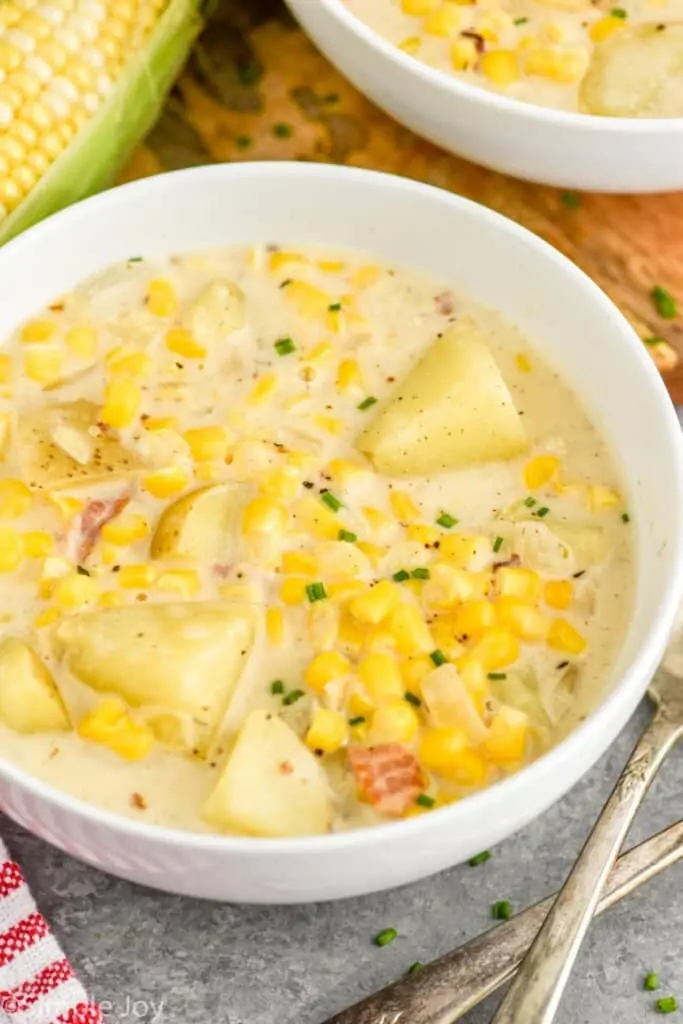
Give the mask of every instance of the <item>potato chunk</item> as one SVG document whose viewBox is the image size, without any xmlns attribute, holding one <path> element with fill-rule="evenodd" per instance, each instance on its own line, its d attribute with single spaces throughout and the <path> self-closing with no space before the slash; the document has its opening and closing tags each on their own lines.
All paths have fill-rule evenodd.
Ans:
<svg viewBox="0 0 683 1024">
<path fill-rule="evenodd" d="M 242 484 L 224 483 L 200 488 L 185 495 L 168 507 L 160 518 L 151 543 L 151 556 L 157 559 L 173 556 L 189 557 L 208 562 L 230 558 L 235 548 L 238 532 L 238 513 L 244 502 L 246 491 Z"/>
<path fill-rule="evenodd" d="M 55 630 L 55 644 L 67 667 L 81 681 L 99 692 L 117 694 L 134 707 L 152 708 L 181 716 L 190 716 L 196 724 L 203 748 L 208 743 L 220 724 L 254 641 L 256 613 L 250 606 L 212 602 L 195 602 L 123 607 L 75 615 L 63 621 Z"/>
<path fill-rule="evenodd" d="M 0 645 L 0 720 L 17 732 L 25 734 L 69 730 L 70 724 L 67 712 L 51 674 L 36 653 L 24 642 L 15 638 L 7 638 Z"/>
<path fill-rule="evenodd" d="M 580 90 L 581 110 L 591 114 L 615 117 L 683 117 L 683 25 L 677 24 L 660 25 L 648 24 L 619 31 L 595 48 Z"/>
<path fill-rule="evenodd" d="M 136 454 L 124 448 L 116 436 L 99 432 L 96 426 L 99 414 L 99 406 L 84 399 L 47 408 L 36 408 L 19 417 L 16 436 L 17 452 L 23 478 L 30 487 L 56 489 L 130 476 L 143 467 Z"/>
<path fill-rule="evenodd" d="M 184 325 L 188 328 L 199 343 L 209 351 L 215 350 L 234 331 L 241 329 L 246 324 L 245 296 L 241 289 L 229 279 L 216 279 L 207 286 L 190 306 L 183 319 Z"/>
<path fill-rule="evenodd" d="M 480 462 L 511 458 L 526 449 L 527 443 L 520 419 L 499 370 L 481 335 L 472 324 L 463 324 L 452 327 L 436 340 L 404 380 L 397 391 L 358 439 L 357 446 L 370 457 L 379 471 L 390 474 L 425 474 L 457 468 Z"/>
<path fill-rule="evenodd" d="M 270 837 L 308 835 L 327 832 L 331 818 L 330 791 L 325 773 L 318 761 L 286 723 L 270 712 L 257 710 L 250 713 L 242 728 L 217 784 L 204 805 L 203 816 L 213 824 L 231 831 Z"/>
</svg>

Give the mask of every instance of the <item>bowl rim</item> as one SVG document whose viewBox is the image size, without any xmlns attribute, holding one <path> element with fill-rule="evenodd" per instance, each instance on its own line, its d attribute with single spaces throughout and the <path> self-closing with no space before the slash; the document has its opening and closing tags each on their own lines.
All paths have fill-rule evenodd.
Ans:
<svg viewBox="0 0 683 1024">
<path fill-rule="evenodd" d="M 502 802 L 511 804 L 541 777 L 551 778 L 567 759 L 580 761 L 580 748 L 608 729 L 611 721 L 619 716 L 619 706 L 643 691 L 640 680 L 652 667 L 653 656 L 663 651 L 683 595 L 683 528 L 672 536 L 667 563 L 668 582 L 659 592 L 656 622 L 639 652 L 605 699 L 557 745 L 511 776 L 456 803 L 410 818 L 323 835 L 271 838 L 196 832 L 139 821 L 90 803 L 44 781 L 0 755 L 0 780 L 13 784 L 43 802 L 89 824 L 149 842 L 198 851 L 250 856 L 256 854 L 301 855 L 349 850 L 385 840 L 389 842 L 418 835 L 428 824 L 457 826 L 458 820 L 476 810 L 481 821 Z M 683 435 L 662 379 L 629 322 L 596 283 L 567 257 L 523 226 L 489 208 L 457 194 L 415 180 L 381 172 L 329 164 L 265 161 L 215 164 L 184 169 L 129 182 L 75 204 L 46 219 L 0 247 L 0 276 L 3 262 L 10 268 L 14 254 L 39 246 L 44 238 L 58 231 L 61 237 L 69 237 L 69 222 L 92 216 L 104 221 L 119 214 L 129 200 L 165 188 L 173 195 L 179 187 L 194 191 L 206 180 L 219 179 L 228 189 L 233 178 L 243 178 L 258 185 L 271 177 L 288 176 L 305 183 L 321 177 L 343 185 L 344 178 L 371 185 L 402 190 L 407 198 L 420 192 L 487 222 L 497 230 L 534 249 L 540 258 L 554 262 L 565 276 L 577 285 L 612 323 L 639 366 L 643 386 L 658 394 L 663 406 L 663 434 L 671 470 L 669 502 L 675 504 L 679 521 L 683 527 Z"/>
<path fill-rule="evenodd" d="M 343 0 L 285 0 L 295 12 L 308 2 L 317 3 L 366 44 L 410 75 L 415 75 L 429 85 L 443 89 L 455 98 L 465 99 L 503 115 L 510 115 L 541 124 L 551 124 L 559 128 L 590 131 L 609 135 L 640 134 L 646 136 L 683 134 L 683 117 L 659 118 L 610 117 L 546 107 L 506 96 L 451 76 L 404 53 L 382 37 L 344 6 Z"/>
</svg>

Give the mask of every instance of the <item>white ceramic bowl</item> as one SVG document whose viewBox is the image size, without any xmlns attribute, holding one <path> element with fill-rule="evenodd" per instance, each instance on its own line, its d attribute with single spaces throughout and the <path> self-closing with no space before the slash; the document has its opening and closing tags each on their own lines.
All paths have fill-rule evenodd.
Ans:
<svg viewBox="0 0 683 1024">
<path fill-rule="evenodd" d="M 301 24 L 319 48 L 356 87 L 405 126 L 457 155 L 510 175 L 554 186 L 590 191 L 642 193 L 683 189 L 683 119 L 613 119 L 559 111 L 523 103 L 459 80 L 413 59 L 387 42 L 349 12 L 341 0 L 285 0 Z"/>
<path fill-rule="evenodd" d="M 683 458 L 679 426 L 660 378 L 628 323 L 599 289 L 569 261 L 527 231 L 487 209 L 445 192 L 404 179 L 326 165 L 261 163 L 197 168 L 126 185 L 77 205 L 49 219 L 0 249 L 0 337 L 7 337 L 19 322 L 85 277 L 133 254 L 148 255 L 251 242 L 323 243 L 369 250 L 397 264 L 411 266 L 456 285 L 517 323 L 578 392 L 620 457 L 637 539 L 637 594 L 633 617 L 603 704 L 565 741 L 530 767 L 462 803 L 402 822 L 330 836 L 283 840 L 198 835 L 148 826 L 99 810 L 33 779 L 0 756 L 0 808 L 37 835 L 81 859 L 117 875 L 166 890 L 229 901 L 296 902 L 344 897 L 399 885 L 457 863 L 498 842 L 534 818 L 567 791 L 608 747 L 637 706 L 663 650 L 683 586 Z"/>
</svg>

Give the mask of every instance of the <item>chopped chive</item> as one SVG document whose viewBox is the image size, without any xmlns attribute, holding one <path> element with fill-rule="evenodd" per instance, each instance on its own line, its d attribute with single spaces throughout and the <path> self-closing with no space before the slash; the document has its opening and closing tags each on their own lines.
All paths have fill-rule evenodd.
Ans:
<svg viewBox="0 0 683 1024">
<path fill-rule="evenodd" d="M 344 529 L 340 529 L 338 535 L 338 540 L 352 543 L 356 542 L 358 538 L 356 534 L 350 531 Z"/>
<path fill-rule="evenodd" d="M 402 569 L 393 574 L 392 579 L 396 582 L 404 582 L 410 578 L 410 574 L 406 570 Z"/>
<path fill-rule="evenodd" d="M 416 579 L 427 580 L 430 578 L 430 572 L 428 568 L 424 567 L 419 567 L 412 570 L 410 574 L 412 578 Z"/>
<path fill-rule="evenodd" d="M 292 353 L 296 350 L 296 346 L 291 337 L 286 337 L 275 341 L 274 346 L 279 356 L 283 356 Z"/>
<path fill-rule="evenodd" d="M 429 656 L 436 667 L 440 666 L 446 663 L 447 659 L 441 650 L 437 649 L 431 652 Z"/>
<path fill-rule="evenodd" d="M 243 150 L 247 149 L 253 144 L 253 140 L 252 136 L 248 135 L 239 135 L 235 137 L 235 144 L 238 149 Z"/>
<path fill-rule="evenodd" d="M 530 496 L 525 499 L 524 504 L 525 506 L 530 508 L 534 507 L 537 503 L 536 499 Z"/>
<path fill-rule="evenodd" d="M 366 720 L 364 716 L 360 715 L 349 719 L 349 726 L 356 726 L 365 723 Z"/>
<path fill-rule="evenodd" d="M 500 550 L 504 542 L 503 537 L 497 536 L 493 544 L 493 552 L 497 554 Z"/>
<path fill-rule="evenodd" d="M 660 983 L 658 974 L 654 972 L 649 972 L 646 976 L 644 980 L 644 989 L 647 991 L 654 991 L 658 989 Z"/>
<path fill-rule="evenodd" d="M 326 491 L 321 494 L 321 500 L 333 511 L 337 511 L 344 506 L 339 499 L 329 491 Z"/>
<path fill-rule="evenodd" d="M 436 802 L 434 798 L 428 795 L 429 794 L 421 793 L 415 800 L 415 804 L 422 807 L 428 808 L 432 808 Z"/>
<path fill-rule="evenodd" d="M 141 262 L 143 261 L 143 257 L 139 256 L 134 256 L 136 257 L 129 257 L 128 260 L 129 263 L 136 263 Z"/>
<path fill-rule="evenodd" d="M 445 528 L 449 529 L 458 523 L 458 520 L 449 514 L 444 512 L 436 519 L 436 523 L 441 526 Z"/>
<path fill-rule="evenodd" d="M 274 125 L 273 130 L 274 135 L 279 138 L 290 138 L 293 133 L 293 128 L 288 124 L 281 122 Z"/>
<path fill-rule="evenodd" d="M 406 972 L 406 976 L 411 976 L 416 974 L 420 972 L 424 969 L 424 965 L 420 962 L 416 961 L 408 968 Z"/>
<path fill-rule="evenodd" d="M 487 850 L 476 855 L 469 860 L 469 865 L 474 867 L 484 863 L 491 859 L 492 854 Z"/>
<path fill-rule="evenodd" d="M 657 284 L 651 291 L 651 296 L 656 310 L 660 317 L 667 319 L 672 319 L 676 317 L 677 313 L 677 307 L 676 302 L 670 292 Z"/>
<path fill-rule="evenodd" d="M 665 339 L 659 336 L 651 336 L 642 339 L 644 344 L 651 346 L 655 346 L 666 343 Z"/>
<path fill-rule="evenodd" d="M 628 12 L 623 8 L 615 7 L 610 12 L 611 16 L 620 19 L 626 19 L 628 16 Z"/>
<path fill-rule="evenodd" d="M 664 997 L 657 1000 L 655 1005 L 658 1012 L 664 1014 L 672 1013 L 676 1011 L 678 1006 L 676 998 L 672 996 Z"/>
<path fill-rule="evenodd" d="M 328 306 L 328 311 L 333 312 L 341 311 L 342 307 L 342 303 L 333 303 Z"/>
<path fill-rule="evenodd" d="M 274 680 L 270 685 L 270 690 L 271 694 L 276 695 L 280 695 L 284 694 L 285 690 L 284 683 L 280 680 Z"/>
<path fill-rule="evenodd" d="M 536 511 L 535 514 L 537 517 L 541 518 L 547 515 L 551 510 L 547 507 L 543 506 Z"/>
<path fill-rule="evenodd" d="M 512 910 L 510 902 L 506 900 L 500 900 L 502 901 L 497 901 L 492 904 L 491 911 L 492 917 L 497 920 L 509 920 L 511 916 Z"/>
<path fill-rule="evenodd" d="M 528 17 L 521 17 L 514 19 L 513 25 L 517 26 L 522 25 L 528 23 L 529 19 Z"/>
<path fill-rule="evenodd" d="M 313 603 L 327 598 L 325 587 L 322 582 L 314 582 L 306 586 L 306 591 L 309 601 Z"/>
<path fill-rule="evenodd" d="M 625 513 L 622 513 L 621 518 L 622 522 L 627 523 L 631 522 L 630 521 L 630 516 L 627 512 L 623 512 Z"/>
<path fill-rule="evenodd" d="M 569 210 L 576 210 L 580 208 L 581 202 L 580 197 L 574 192 L 567 191 L 561 194 L 561 202 L 564 207 Z"/>
<path fill-rule="evenodd" d="M 373 939 L 373 943 L 379 947 L 383 947 L 391 943 L 397 938 L 398 934 L 397 930 L 394 928 L 386 928 L 378 933 Z"/>
<path fill-rule="evenodd" d="M 420 707 L 422 703 L 421 699 L 416 695 L 410 691 L 406 691 L 404 695 L 405 700 L 409 703 L 416 707 Z"/>
<path fill-rule="evenodd" d="M 378 400 L 373 396 L 369 396 L 362 401 L 362 402 L 358 404 L 357 408 L 362 411 L 364 411 L 368 409 L 375 404 Z"/>
<path fill-rule="evenodd" d="M 283 705 L 289 706 L 293 704 L 303 697 L 305 696 L 304 691 L 300 689 L 296 689 L 291 691 L 285 696 L 284 696 L 282 701 Z"/>
<path fill-rule="evenodd" d="M 490 680 L 503 680 L 507 678 L 506 673 L 494 672 L 487 673 Z"/>
</svg>

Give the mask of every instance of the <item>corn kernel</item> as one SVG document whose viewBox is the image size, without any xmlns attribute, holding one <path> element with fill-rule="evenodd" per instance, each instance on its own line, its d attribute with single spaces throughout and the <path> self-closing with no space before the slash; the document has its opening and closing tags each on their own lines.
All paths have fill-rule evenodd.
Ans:
<svg viewBox="0 0 683 1024">
<path fill-rule="evenodd" d="M 587 643 L 583 636 L 566 620 L 559 618 L 553 621 L 550 626 L 547 637 L 547 642 L 548 646 L 555 650 L 576 655 L 580 654 L 585 650 Z"/>
<path fill-rule="evenodd" d="M 445 727 L 431 727 L 424 730 L 420 743 L 418 757 L 424 767 L 448 778 L 461 785 L 482 785 L 487 778 L 488 770 L 485 760 L 470 746 L 465 732 L 458 727 L 447 726 Z"/>
<path fill-rule="evenodd" d="M 333 351 L 332 345 L 328 342 L 322 342 L 303 353 L 301 358 L 303 363 L 312 363 L 319 362 L 329 356 Z"/>
<path fill-rule="evenodd" d="M 86 326 L 76 327 L 69 329 L 65 336 L 65 343 L 74 353 L 82 358 L 90 358 L 96 353 L 97 347 L 97 334 L 94 328 Z"/>
<path fill-rule="evenodd" d="M 367 506 L 362 509 L 363 514 L 372 530 L 379 530 L 394 523 L 393 519 L 385 513 L 378 509 L 373 507 Z"/>
<path fill-rule="evenodd" d="M 12 377 L 12 357 L 6 354 L 0 354 L 0 383 L 5 384 L 10 382 Z"/>
<path fill-rule="evenodd" d="M 542 455 L 531 460 L 524 468 L 524 480 L 526 487 L 532 490 L 542 487 L 551 481 L 559 471 L 560 464 L 558 457 L 551 455 Z"/>
<path fill-rule="evenodd" d="M 347 707 L 348 705 L 348 712 L 351 717 L 359 717 L 369 718 L 375 710 L 375 705 L 369 697 L 369 696 L 356 686 L 352 690 L 348 698 Z"/>
<path fill-rule="evenodd" d="M 50 340 L 57 331 L 57 325 L 53 320 L 45 319 L 29 321 L 23 328 L 21 332 L 21 341 L 29 343 L 44 343 Z"/>
<path fill-rule="evenodd" d="M 377 652 L 369 654 L 360 661 L 358 668 L 358 672 L 368 694 L 375 704 L 381 704 L 402 697 L 405 689 L 400 669 L 395 657 L 386 653 Z"/>
<path fill-rule="evenodd" d="M 314 421 L 319 428 L 324 431 L 333 435 L 338 435 L 344 432 L 345 426 L 344 422 L 338 418 L 322 414 L 315 414 Z"/>
<path fill-rule="evenodd" d="M 334 480 L 345 485 L 351 480 L 361 474 L 367 472 L 367 467 L 362 463 L 340 458 L 332 460 L 327 467 L 327 471 Z"/>
<path fill-rule="evenodd" d="M 501 597 L 496 602 L 496 610 L 500 624 L 508 628 L 517 637 L 526 641 L 539 641 L 547 635 L 548 629 L 548 623 L 544 615 L 526 602 L 514 597 Z"/>
<path fill-rule="evenodd" d="M 609 15 L 601 18 L 592 24 L 588 34 L 594 43 L 599 43 L 604 41 L 613 34 L 625 27 L 625 19 Z"/>
<path fill-rule="evenodd" d="M 421 29 L 427 34 L 445 38 L 449 38 L 457 34 L 462 27 L 463 19 L 462 14 L 457 5 L 451 4 L 445 4 L 426 17 Z"/>
<path fill-rule="evenodd" d="M 588 61 L 588 54 L 581 48 L 555 50 L 551 48 L 531 47 L 523 51 L 524 71 L 529 75 L 536 75 L 549 78 L 553 81 L 563 84 L 574 84 L 580 80 L 585 72 Z"/>
<path fill-rule="evenodd" d="M 368 585 L 359 580 L 349 579 L 329 583 L 327 587 L 328 597 L 342 604 L 352 597 L 365 592 Z"/>
<path fill-rule="evenodd" d="M 366 593 L 359 595 L 351 600 L 349 607 L 351 614 L 361 622 L 376 625 L 383 621 L 396 605 L 399 598 L 398 588 L 388 580 L 382 580 L 373 587 L 368 589 Z"/>
<path fill-rule="evenodd" d="M 286 465 L 272 470 L 261 477 L 260 487 L 261 493 L 265 496 L 273 499 L 290 500 L 299 492 L 301 481 L 300 473 L 293 467 Z"/>
<path fill-rule="evenodd" d="M 451 62 L 454 69 L 460 71 L 468 70 L 476 66 L 479 56 L 475 42 L 471 38 L 455 38 L 451 47 L 450 54 Z"/>
<path fill-rule="evenodd" d="M 63 361 L 62 352 L 54 346 L 49 345 L 44 348 L 27 348 L 24 352 L 23 360 L 24 370 L 29 379 L 38 383 L 45 384 L 51 383 L 59 378 L 62 371 Z"/>
<path fill-rule="evenodd" d="M 416 55 L 419 51 L 421 44 L 421 40 L 419 36 L 412 36 L 407 37 L 397 44 L 398 49 L 410 56 Z"/>
<path fill-rule="evenodd" d="M 268 534 L 274 536 L 278 536 L 284 533 L 287 525 L 287 514 L 283 506 L 267 497 L 259 496 L 247 504 L 244 510 L 242 523 L 245 534 Z"/>
<path fill-rule="evenodd" d="M 287 264 L 292 263 L 306 264 L 310 262 L 309 258 L 302 254 L 294 251 L 289 251 L 281 250 L 273 253 L 269 256 L 268 263 L 270 271 L 277 271 Z"/>
<path fill-rule="evenodd" d="M 435 648 L 440 650 L 451 660 L 455 660 L 463 654 L 465 649 L 459 638 L 460 634 L 456 627 L 455 616 L 441 616 L 431 623 L 431 632 L 434 642 Z"/>
<path fill-rule="evenodd" d="M 285 297 L 293 302 L 301 316 L 312 319 L 324 319 L 332 302 L 331 295 L 319 288 L 301 280 L 291 280 L 284 290 Z"/>
<path fill-rule="evenodd" d="M 294 529 L 298 532 L 305 532 L 322 539 L 337 539 L 340 526 L 339 520 L 329 507 L 313 497 L 307 497 L 296 502 L 292 507 L 294 522 Z"/>
<path fill-rule="evenodd" d="M 329 754 L 337 751 L 346 744 L 348 737 L 348 725 L 343 715 L 336 711 L 325 708 L 317 708 L 314 713 L 312 721 L 305 738 L 305 742 L 309 749 Z"/>
<path fill-rule="evenodd" d="M 311 582 L 311 578 L 301 577 L 293 577 L 283 581 L 280 590 L 280 598 L 285 604 L 290 606 L 300 604 L 307 600 L 306 586 Z"/>
<path fill-rule="evenodd" d="M 474 564 L 486 561 L 492 552 L 492 544 L 488 537 L 471 535 L 463 533 L 452 533 L 441 538 L 439 548 L 439 556 L 451 562 L 457 567 L 465 569 L 472 568 Z"/>
<path fill-rule="evenodd" d="M 337 607 L 328 601 L 311 603 L 308 612 L 308 624 L 310 644 L 314 651 L 325 651 L 331 649 L 338 640 L 339 614 Z"/>
<path fill-rule="evenodd" d="M 480 67 L 482 74 L 492 82 L 501 87 L 506 87 L 519 79 L 519 72 L 516 54 L 510 50 L 499 49 L 486 52 L 481 56 Z"/>
<path fill-rule="evenodd" d="M 400 491 L 392 491 L 389 498 L 392 509 L 397 518 L 402 522 L 407 523 L 419 518 L 420 512 L 408 493 Z"/>
<path fill-rule="evenodd" d="M 145 538 L 149 531 L 149 525 L 145 517 L 139 514 L 122 514 L 104 525 L 101 532 L 102 538 L 109 543 L 118 546 L 127 546 Z"/>
<path fill-rule="evenodd" d="M 461 681 L 465 687 L 468 695 L 473 703 L 478 714 L 483 718 L 486 710 L 486 706 L 490 696 L 490 689 L 487 676 L 487 672 L 478 658 L 469 652 L 456 660 L 456 668 Z"/>
<path fill-rule="evenodd" d="M 55 603 L 58 607 L 70 609 L 82 607 L 94 603 L 98 595 L 98 587 L 96 582 L 92 577 L 75 573 L 60 578 L 54 585 L 52 596 Z"/>
<path fill-rule="evenodd" d="M 432 636 L 419 608 L 415 605 L 409 604 L 399 604 L 391 613 L 388 623 L 388 627 L 395 638 L 399 652 L 406 656 L 416 656 L 430 653 L 435 647 Z"/>
<path fill-rule="evenodd" d="M 407 528 L 407 539 L 426 546 L 433 546 L 436 542 L 441 540 L 442 534 L 438 529 L 427 524 L 410 524 Z"/>
<path fill-rule="evenodd" d="M 377 566 L 387 554 L 387 548 L 366 542 L 358 541 L 356 547 L 369 559 L 373 566 Z"/>
<path fill-rule="evenodd" d="M 273 644 L 280 645 L 284 642 L 285 636 L 285 622 L 284 615 L 281 609 L 275 608 L 269 608 L 266 613 L 266 630 L 269 641 Z"/>
<path fill-rule="evenodd" d="M 489 724 L 488 735 L 483 745 L 484 751 L 491 760 L 498 764 L 505 765 L 521 761 L 525 756 L 528 731 L 528 720 L 525 714 L 514 708 L 502 705 L 495 713 Z"/>
<path fill-rule="evenodd" d="M 282 572 L 286 573 L 310 575 L 312 577 L 318 570 L 318 564 L 316 559 L 310 553 L 302 551 L 288 551 L 283 554 L 282 559 Z"/>
<path fill-rule="evenodd" d="M 107 608 L 110 607 L 117 607 L 125 603 L 125 599 L 123 595 L 115 591 L 105 591 L 101 593 L 98 602 L 99 606 Z"/>
<path fill-rule="evenodd" d="M 504 597 L 512 597 L 533 602 L 539 597 L 541 588 L 541 580 L 537 573 L 532 570 L 517 567 L 503 566 L 495 572 L 495 584 L 497 595 Z"/>
<path fill-rule="evenodd" d="M 475 599 L 465 604 L 455 613 L 454 624 L 457 635 L 469 639 L 476 639 L 480 637 L 488 630 L 497 625 L 498 619 L 496 607 L 487 600 Z"/>
<path fill-rule="evenodd" d="M 252 405 L 260 405 L 274 392 L 277 386 L 277 377 L 273 374 L 268 374 L 261 377 L 254 386 L 247 399 L 247 402 Z"/>
<path fill-rule="evenodd" d="M 519 643 L 516 637 L 508 630 L 500 628 L 493 628 L 484 635 L 470 652 L 471 657 L 482 665 L 485 671 L 489 672 L 509 666 L 518 659 L 520 652 Z"/>
<path fill-rule="evenodd" d="M 157 578 L 154 585 L 156 590 L 185 597 L 192 597 L 198 595 L 201 590 L 201 582 L 198 573 L 194 570 L 171 569 L 164 572 Z"/>
<path fill-rule="evenodd" d="M 532 365 L 528 357 L 523 353 L 518 353 L 515 357 L 515 363 L 520 372 L 529 373 L 532 371 Z"/>
<path fill-rule="evenodd" d="M 433 662 L 428 657 L 418 657 L 405 660 L 401 665 L 401 671 L 405 687 L 405 689 L 417 694 L 421 693 L 421 687 L 422 681 L 434 668 Z"/>
<path fill-rule="evenodd" d="M 370 287 L 378 281 L 382 273 L 382 269 L 378 266 L 370 264 L 358 268 L 353 274 L 351 278 L 351 283 L 354 288 L 361 290 Z"/>
<path fill-rule="evenodd" d="M 178 306 L 178 302 L 174 288 L 171 282 L 166 279 L 160 278 L 149 281 L 147 296 L 147 307 L 153 315 L 161 317 L 171 317 L 177 310 Z"/>
<path fill-rule="evenodd" d="M 103 423 L 114 428 L 121 429 L 131 425 L 137 417 L 142 399 L 142 395 L 140 390 L 133 380 L 126 378 L 117 378 L 109 381 L 105 389 L 105 402 L 100 414 L 100 418 Z"/>
<path fill-rule="evenodd" d="M 567 580 L 551 580 L 546 583 L 543 592 L 543 597 L 546 604 L 550 607 L 556 610 L 566 610 L 571 604 L 573 600 L 574 590 L 573 584 Z"/>
<path fill-rule="evenodd" d="M 35 629 L 39 629 L 51 625 L 59 619 L 61 615 L 60 611 L 53 607 L 42 610 L 36 617 L 33 624 Z"/>
<path fill-rule="evenodd" d="M 479 596 L 480 585 L 477 574 L 443 563 L 437 563 L 430 568 L 430 578 L 422 590 L 422 597 L 426 603 L 438 608 L 448 608 L 458 603 L 465 602 Z"/>
<path fill-rule="evenodd" d="M 370 728 L 369 739 L 372 744 L 395 743 L 410 743 L 418 733 L 420 723 L 418 715 L 414 707 L 405 700 L 397 699 L 389 702 L 378 708 L 373 714 Z"/>
<path fill-rule="evenodd" d="M 122 566 L 117 575 L 117 581 L 119 586 L 128 589 L 143 589 L 149 587 L 154 581 L 157 575 L 157 571 L 155 567 L 149 564 L 143 563 Z"/>
<path fill-rule="evenodd" d="M 340 362 L 337 372 L 337 386 L 340 390 L 345 391 L 351 388 L 355 387 L 359 388 L 363 386 L 363 379 L 359 364 L 356 359 L 345 359 Z"/>
<path fill-rule="evenodd" d="M 156 471 L 142 478 L 142 487 L 154 497 L 162 499 L 178 494 L 188 486 L 189 480 L 186 472 L 180 466 L 169 466 Z"/>
<path fill-rule="evenodd" d="M 327 273 L 342 273 L 346 268 L 346 263 L 338 260 L 319 260 L 317 263 L 318 268 Z"/>
<path fill-rule="evenodd" d="M 27 512 L 32 502 L 32 495 L 28 486 L 19 479 L 11 478 L 2 478 L 0 482 L 0 517 L 8 519 L 18 519 Z"/>
<path fill-rule="evenodd" d="M 152 432 L 172 430 L 177 432 L 178 422 L 175 417 L 142 417 L 142 424 L 146 430 Z"/>
<path fill-rule="evenodd" d="M 189 446 L 193 459 L 200 462 L 225 460 L 229 439 L 227 430 L 219 425 L 188 429 L 183 435 L 184 439 Z"/>
<path fill-rule="evenodd" d="M 26 557 L 37 558 L 46 557 L 52 553 L 55 546 L 55 542 L 53 537 L 50 533 L 43 531 L 32 531 L 22 534 L 22 544 L 23 552 Z"/>
<path fill-rule="evenodd" d="M 165 340 L 165 344 L 168 349 L 175 354 L 188 359 L 199 359 L 203 358 L 207 355 L 207 351 L 205 347 L 199 343 L 189 330 L 185 328 L 173 328 L 166 333 Z"/>
<path fill-rule="evenodd" d="M 20 565 L 23 555 L 23 549 L 21 537 L 17 530 L 11 527 L 5 526 L 0 526 L 0 572 L 12 572 Z"/>
<path fill-rule="evenodd" d="M 597 512 L 612 508 L 621 504 L 621 500 L 620 496 L 614 489 L 600 485 L 592 485 L 587 488 L 587 499 L 589 507 L 592 511 Z"/>
<path fill-rule="evenodd" d="M 153 733 L 147 728 L 135 722 L 120 699 L 113 697 L 106 697 L 82 719 L 78 727 L 78 734 L 81 738 L 104 745 L 125 759 L 131 761 L 140 760 L 150 752 L 154 742 Z"/>
<path fill-rule="evenodd" d="M 437 10 L 442 0 L 401 0 L 401 8 L 404 13 L 411 16 L 425 16 Z"/>
<path fill-rule="evenodd" d="M 336 679 L 342 678 L 351 673 L 351 664 L 344 656 L 335 651 L 325 651 L 316 655 L 308 665 L 305 672 L 305 680 L 308 686 L 317 692 L 321 692 L 328 684 Z"/>
</svg>

